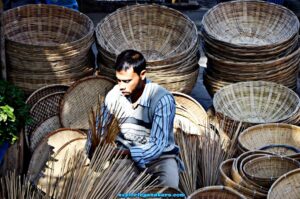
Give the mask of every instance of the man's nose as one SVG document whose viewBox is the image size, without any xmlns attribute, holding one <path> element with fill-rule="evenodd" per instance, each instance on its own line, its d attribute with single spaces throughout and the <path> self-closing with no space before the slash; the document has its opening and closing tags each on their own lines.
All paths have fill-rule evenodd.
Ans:
<svg viewBox="0 0 300 199">
<path fill-rule="evenodd" d="M 120 82 L 119 85 L 120 90 L 125 90 L 126 86 L 123 82 Z"/>
</svg>

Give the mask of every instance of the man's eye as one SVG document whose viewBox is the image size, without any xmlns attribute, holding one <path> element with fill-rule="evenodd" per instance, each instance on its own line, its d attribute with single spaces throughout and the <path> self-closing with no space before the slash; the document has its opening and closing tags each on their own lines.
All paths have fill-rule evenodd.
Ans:
<svg viewBox="0 0 300 199">
<path fill-rule="evenodd" d="M 124 83 L 128 83 L 132 80 L 125 80 Z"/>
</svg>

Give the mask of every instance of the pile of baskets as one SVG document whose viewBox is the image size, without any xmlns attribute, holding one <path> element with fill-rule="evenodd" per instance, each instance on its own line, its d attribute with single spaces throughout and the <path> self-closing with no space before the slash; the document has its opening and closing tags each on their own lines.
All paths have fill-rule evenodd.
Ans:
<svg viewBox="0 0 300 199">
<path fill-rule="evenodd" d="M 32 119 L 31 123 L 25 126 L 26 141 L 31 151 L 34 151 L 41 141 L 50 133 L 60 128 L 66 128 L 77 129 L 85 131 L 89 128 L 89 115 L 92 109 L 95 111 L 96 109 L 99 96 L 105 96 L 106 92 L 110 90 L 114 86 L 115 82 L 108 78 L 100 76 L 92 76 L 90 77 L 86 77 L 77 81 L 70 86 L 56 84 L 54 85 L 49 85 L 41 88 L 32 93 L 27 100 L 26 103 L 31 106 L 30 115 Z"/>
<path fill-rule="evenodd" d="M 231 138 L 240 124 L 244 129 L 257 124 L 274 123 L 280 123 L 299 124 L 299 114 L 300 100 L 297 94 L 290 89 L 282 85 L 271 82 L 261 81 L 250 81 L 246 82 L 240 82 L 226 86 L 219 90 L 214 96 L 213 103 L 218 121 L 222 122 L 223 129 Z"/>
<path fill-rule="evenodd" d="M 271 191 L 271 186 L 276 183 L 276 181 L 287 173 L 291 171 L 296 170 L 300 168 L 300 163 L 294 159 L 286 157 L 276 155 L 271 153 L 260 151 L 250 151 L 240 155 L 240 156 L 234 159 L 230 159 L 223 162 L 220 167 L 221 180 L 224 185 L 232 188 L 249 198 L 266 198 Z"/>
<path fill-rule="evenodd" d="M 218 4 L 206 13 L 202 21 L 203 26 L 202 31 L 205 52 L 208 59 L 206 71 L 204 75 L 204 83 L 211 95 L 224 86 L 236 82 L 262 80 L 275 82 L 286 86 L 292 89 L 296 89 L 297 85 L 297 74 L 298 70 L 300 49 L 298 46 L 298 38 L 299 22 L 296 16 L 293 12 L 282 6 L 262 1 L 250 0 L 244 1 L 232 1 Z"/>
<path fill-rule="evenodd" d="M 40 4 L 36 5 L 27 5 L 9 10 L 3 13 L 3 22 L 6 45 L 7 67 L 7 76 L 9 81 L 22 88 L 28 94 L 41 87 L 51 84 L 69 84 L 74 81 L 90 74 L 92 71 L 90 67 L 93 66 L 92 59 L 92 55 L 90 51 L 94 39 L 93 35 L 94 31 L 94 26 L 92 21 L 85 15 L 79 12 L 66 8 L 54 5 L 49 5 Z"/>
<path fill-rule="evenodd" d="M 89 127 L 89 117 L 92 111 L 97 110 L 97 103 L 99 99 L 99 95 L 103 96 L 114 86 L 115 82 L 108 78 L 100 76 L 86 77 L 77 81 L 70 86 L 58 84 L 45 86 L 32 93 L 27 99 L 26 103 L 31 106 L 30 115 L 32 119 L 31 123 L 26 125 L 24 130 L 26 137 L 26 141 L 32 154 L 29 166 L 28 173 L 29 179 L 45 192 L 49 178 L 57 178 L 62 171 L 64 165 L 70 157 L 80 150 L 84 150 L 86 144 L 87 138 L 86 132 Z"/>
<path fill-rule="evenodd" d="M 196 26 L 188 17 L 173 9 L 162 6 L 154 5 L 134 5 L 117 10 L 102 20 L 96 27 L 97 47 L 99 52 L 98 57 L 98 64 L 100 67 L 100 73 L 111 77 L 115 77 L 115 69 L 114 71 L 115 60 L 118 54 L 127 49 L 134 49 L 143 53 L 147 61 L 147 76 L 154 82 L 158 83 L 171 91 L 176 91 L 186 93 L 190 93 L 197 79 L 199 68 L 198 64 L 199 56 L 199 43 Z"/>
</svg>

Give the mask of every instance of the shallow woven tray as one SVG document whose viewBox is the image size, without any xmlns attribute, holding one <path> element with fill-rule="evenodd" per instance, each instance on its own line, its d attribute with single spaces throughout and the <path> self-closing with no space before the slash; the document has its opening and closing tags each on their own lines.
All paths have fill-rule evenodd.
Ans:
<svg viewBox="0 0 300 199">
<path fill-rule="evenodd" d="M 244 151 L 259 150 L 266 146 L 277 145 L 284 145 L 296 148 L 296 149 L 300 147 L 300 127 L 292 125 L 286 124 L 281 124 L 275 123 L 273 124 L 263 124 L 254 126 L 249 128 L 245 130 L 239 135 L 238 140 L 238 144 L 240 148 Z M 270 147 L 268 151 L 275 152 L 279 153 L 279 155 L 285 155 L 290 156 L 297 153 L 297 151 L 289 150 L 285 147 L 280 147 L 284 149 L 273 149 L 273 151 Z"/>
<path fill-rule="evenodd" d="M 53 132 L 46 137 L 38 146 L 34 152 L 29 166 L 28 173 L 29 178 L 40 190 L 46 191 L 49 185 L 51 190 L 55 184 L 55 180 L 62 175 L 63 175 L 69 171 L 65 166 L 72 157 L 79 151 L 84 149 L 86 141 L 86 136 L 84 133 L 77 130 L 67 129 L 60 129 Z M 58 185 L 57 190 L 61 188 L 62 185 Z"/>
<path fill-rule="evenodd" d="M 61 102 L 60 107 L 60 121 L 63 127 L 81 129 L 88 129 L 89 127 L 88 119 L 88 115 L 92 109 L 96 108 L 99 97 L 99 95 L 104 96 L 112 89 L 115 83 L 114 80 L 101 76 L 90 77 L 84 78 L 76 82 L 72 85 L 70 87 L 64 96 Z"/>
<path fill-rule="evenodd" d="M 268 194 L 267 199 L 280 199 L 284 198 L 293 199 L 299 199 L 300 193 L 300 188 L 299 190 L 300 184 L 300 169 L 297 169 L 292 171 L 282 176 L 274 182 L 270 189 Z"/>
<path fill-rule="evenodd" d="M 46 166 L 47 161 L 49 160 L 51 156 L 56 153 L 67 144 L 72 141 L 80 139 L 86 139 L 86 134 L 78 130 L 70 129 L 59 129 L 47 135 L 38 145 L 34 151 L 30 161 L 27 174 L 29 178 L 29 180 L 36 184 L 41 176 L 42 173 Z"/>
<path fill-rule="evenodd" d="M 246 197 L 237 191 L 229 187 L 225 186 L 208 186 L 210 187 L 205 187 L 197 190 L 191 194 L 188 198 L 189 199 L 206 199 L 210 198 L 227 199 L 246 199 Z"/>
<path fill-rule="evenodd" d="M 49 94 L 45 96 L 40 99 L 31 107 L 30 111 L 30 115 L 32 118 L 32 122 L 28 125 L 25 126 L 25 136 L 28 146 L 30 146 L 30 142 L 29 142 L 31 135 L 32 132 L 43 122 L 49 118 L 55 116 L 59 114 L 59 110 L 60 102 L 63 97 L 65 93 L 65 91 L 60 91 L 58 92 Z"/>
<path fill-rule="evenodd" d="M 30 150 L 33 151 L 42 139 L 48 135 L 46 134 L 48 134 L 60 128 L 61 128 L 60 120 L 58 115 L 51 117 L 42 122 L 31 134 L 30 139 Z"/>
</svg>

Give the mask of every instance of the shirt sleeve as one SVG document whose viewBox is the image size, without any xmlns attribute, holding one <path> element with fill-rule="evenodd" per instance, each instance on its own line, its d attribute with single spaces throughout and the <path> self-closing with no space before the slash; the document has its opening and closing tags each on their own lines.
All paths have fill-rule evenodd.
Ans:
<svg viewBox="0 0 300 199">
<path fill-rule="evenodd" d="M 167 145 L 168 144 L 169 134 L 173 129 L 173 123 L 175 115 L 175 103 L 174 99 L 172 95 L 166 95 L 160 99 L 158 103 L 157 108 L 156 106 L 152 124 L 152 128 L 151 128 L 149 141 L 147 144 L 140 146 L 134 146 L 130 148 L 132 158 L 137 164 L 140 168 L 145 168 L 145 164 L 147 164 L 160 156 Z"/>
</svg>

